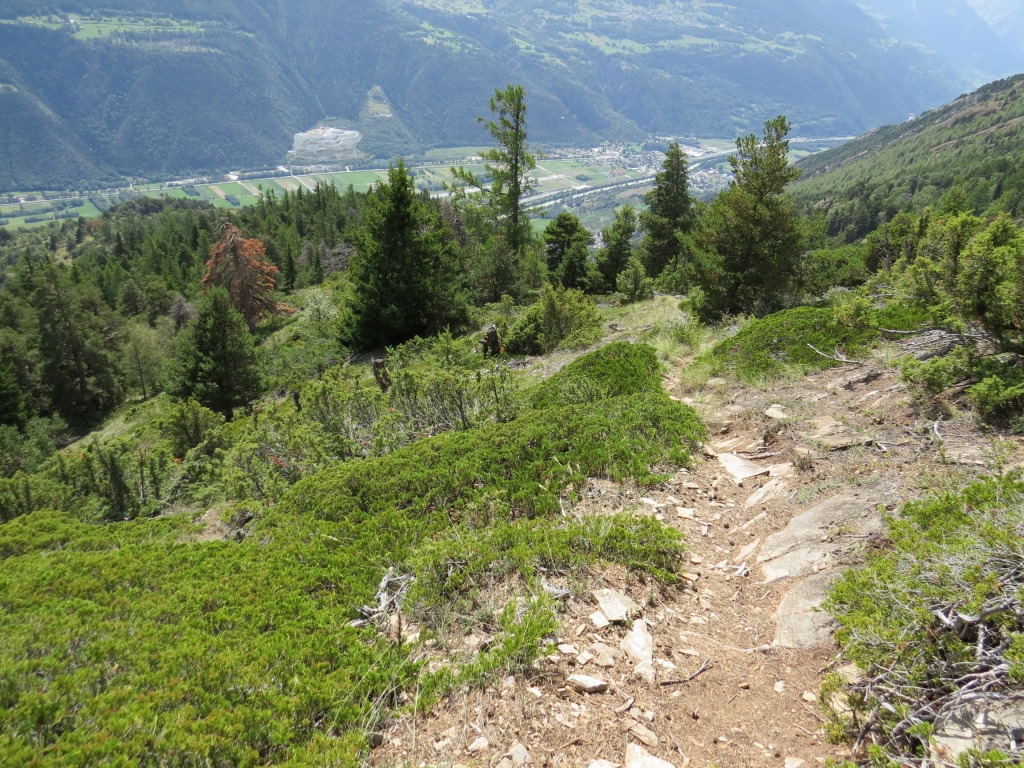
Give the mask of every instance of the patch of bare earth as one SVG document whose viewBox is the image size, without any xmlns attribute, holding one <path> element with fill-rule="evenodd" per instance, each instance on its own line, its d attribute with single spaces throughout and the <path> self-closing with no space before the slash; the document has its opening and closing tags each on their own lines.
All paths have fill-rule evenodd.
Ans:
<svg viewBox="0 0 1024 768">
<path fill-rule="evenodd" d="M 675 766 L 807 768 L 850 756 L 847 747 L 828 743 L 817 698 L 823 675 L 840 663 L 827 617 L 796 598 L 827 588 L 828 576 L 857 563 L 867 547 L 885 545 L 879 530 L 879 507 L 891 509 L 938 486 L 959 486 L 1020 447 L 1006 443 L 994 444 L 966 411 L 938 422 L 922 413 L 894 372 L 880 359 L 861 366 L 844 366 L 764 390 L 712 381 L 695 403 L 670 372 L 665 385 L 673 397 L 692 403 L 706 417 L 712 431 L 704 457 L 660 486 L 642 492 L 602 480 L 591 480 L 575 513 L 593 514 L 622 509 L 653 516 L 682 531 L 690 548 L 680 566 L 681 584 L 660 589 L 617 570 L 596 574 L 564 601 L 563 625 L 550 653 L 528 672 L 444 700 L 428 714 L 409 715 L 389 724 L 367 762 L 379 766 L 561 766 L 648 765 L 640 751 Z M 606 623 L 593 591 L 610 588 L 636 602 L 638 609 L 630 621 Z M 641 669 L 619 646 L 645 622 L 653 643 L 650 668 Z M 802 611 L 809 630 L 797 620 L 790 635 L 779 631 L 789 611 Z M 586 675 L 607 686 L 570 679 L 574 675 Z M 463 647 L 466 637 L 449 637 L 445 642 Z"/>
</svg>

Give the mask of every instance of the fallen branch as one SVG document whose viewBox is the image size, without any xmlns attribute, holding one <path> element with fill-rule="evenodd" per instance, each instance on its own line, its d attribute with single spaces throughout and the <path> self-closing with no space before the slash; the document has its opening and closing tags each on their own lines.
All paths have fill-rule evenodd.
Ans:
<svg viewBox="0 0 1024 768">
<path fill-rule="evenodd" d="M 663 687 L 669 686 L 686 684 L 692 681 L 712 667 L 715 663 L 710 659 L 706 659 L 699 669 L 688 677 L 680 680 L 668 680 L 662 681 L 658 684 Z"/>
<path fill-rule="evenodd" d="M 811 344 L 807 343 L 808 347 L 821 356 L 839 363 L 858 365 L 863 365 L 865 361 L 851 360 L 837 350 L 835 355 L 830 355 L 821 351 Z"/>
</svg>

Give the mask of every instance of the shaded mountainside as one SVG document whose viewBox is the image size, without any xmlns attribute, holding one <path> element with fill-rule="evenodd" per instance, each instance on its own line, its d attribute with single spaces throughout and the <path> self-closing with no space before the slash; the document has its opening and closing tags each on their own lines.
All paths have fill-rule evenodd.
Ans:
<svg viewBox="0 0 1024 768">
<path fill-rule="evenodd" d="M 791 189 L 800 202 L 826 209 L 831 234 L 845 233 L 849 239 L 860 237 L 901 211 L 918 210 L 938 202 L 944 193 L 956 184 L 963 188 L 970 206 L 978 212 L 1005 211 L 1019 217 L 1024 206 L 1024 74 L 994 82 L 906 123 L 886 126 L 841 146 L 802 160 L 803 176 Z"/>
<path fill-rule="evenodd" d="M 759 0 L 661 5 L 616 0 L 546 3 L 369 2 L 353 5 L 317 0 L 218 0 L 212 3 L 108 1 L 98 10 L 87 0 L 69 0 L 57 9 L 34 0 L 10 0 L 0 22 L 0 138 L 6 147 L 0 190 L 54 187 L 118 176 L 152 177 L 280 163 L 295 133 L 329 117 L 363 131 L 362 151 L 384 159 L 430 147 L 481 142 L 482 134 L 475 122 L 496 87 L 519 81 L 529 92 L 531 140 L 541 144 L 584 144 L 660 133 L 727 136 L 758 129 L 763 121 L 785 111 L 801 135 L 851 134 L 939 103 L 964 86 L 963 74 L 952 70 L 943 57 L 916 44 L 895 42 L 890 32 L 848 0 L 777 5 Z M 391 116 L 373 109 L 367 94 L 376 87 L 385 95 Z"/>
</svg>

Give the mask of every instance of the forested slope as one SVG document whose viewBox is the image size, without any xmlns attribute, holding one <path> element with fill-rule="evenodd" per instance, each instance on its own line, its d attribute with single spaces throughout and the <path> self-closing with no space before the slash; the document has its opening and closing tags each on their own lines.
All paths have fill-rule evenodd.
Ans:
<svg viewBox="0 0 1024 768">
<path fill-rule="evenodd" d="M 1024 202 L 1024 75 L 994 82 L 906 123 L 887 126 L 834 149 L 812 156 L 799 163 L 804 175 L 793 187 L 793 195 L 802 202 L 826 210 L 829 232 L 851 239 L 862 236 L 901 211 L 918 211 L 934 203 L 955 184 L 961 185 L 973 210 L 1006 211 L 1017 217 Z"/>
</svg>

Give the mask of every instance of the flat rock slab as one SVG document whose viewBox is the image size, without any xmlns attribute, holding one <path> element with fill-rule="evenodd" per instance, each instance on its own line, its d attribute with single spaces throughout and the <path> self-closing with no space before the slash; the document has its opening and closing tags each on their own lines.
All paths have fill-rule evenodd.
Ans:
<svg viewBox="0 0 1024 768">
<path fill-rule="evenodd" d="M 788 484 L 780 478 L 776 478 L 771 480 L 751 495 L 744 503 L 744 509 L 750 509 L 760 504 L 765 503 L 785 493 Z"/>
<path fill-rule="evenodd" d="M 873 439 L 855 432 L 844 424 L 831 417 L 826 417 L 809 422 L 809 429 L 801 431 L 799 436 L 802 440 L 814 443 L 830 451 L 841 450 L 860 445 L 871 443 Z"/>
<path fill-rule="evenodd" d="M 1016 751 L 1016 739 L 1024 726 L 1024 697 L 1019 694 L 1003 694 L 993 693 L 980 700 L 964 703 L 941 716 L 935 723 L 933 754 L 950 764 L 956 764 L 959 756 L 969 749 L 981 751 L 1000 750 L 1010 754 Z"/>
<path fill-rule="evenodd" d="M 724 453 L 717 456 L 718 460 L 737 485 L 741 485 L 746 480 L 757 476 L 768 475 L 770 471 L 769 467 L 765 467 L 731 453 Z"/>
<path fill-rule="evenodd" d="M 825 570 L 829 570 L 840 565 L 842 557 L 860 543 L 863 535 L 881 531 L 883 526 L 882 518 L 877 508 L 883 501 L 883 494 L 877 490 L 864 490 L 837 495 L 810 508 L 793 519 L 786 528 L 768 538 L 758 558 L 763 570 L 765 583 L 784 578 L 795 578 Z"/>
<path fill-rule="evenodd" d="M 792 413 L 788 408 L 780 404 L 772 404 L 765 412 L 765 416 L 771 419 L 778 420 L 787 420 L 792 418 Z"/>
<path fill-rule="evenodd" d="M 593 592 L 602 614 L 611 622 L 626 622 L 633 616 L 639 613 L 640 607 L 631 599 L 622 593 L 612 589 L 600 589 Z"/>
<path fill-rule="evenodd" d="M 568 677 L 568 684 L 579 691 L 592 694 L 606 692 L 609 687 L 609 683 L 601 679 L 579 674 L 575 674 Z"/>
<path fill-rule="evenodd" d="M 830 589 L 840 575 L 840 570 L 819 572 L 801 580 L 788 591 L 781 602 L 774 616 L 777 628 L 773 643 L 777 647 L 792 649 L 808 649 L 830 644 L 833 632 L 837 625 L 833 617 L 821 609 Z"/>
<path fill-rule="evenodd" d="M 625 763 L 626 768 L 676 768 L 673 764 L 658 758 L 650 754 L 642 747 L 634 743 L 629 743 L 626 748 Z"/>
</svg>

